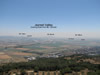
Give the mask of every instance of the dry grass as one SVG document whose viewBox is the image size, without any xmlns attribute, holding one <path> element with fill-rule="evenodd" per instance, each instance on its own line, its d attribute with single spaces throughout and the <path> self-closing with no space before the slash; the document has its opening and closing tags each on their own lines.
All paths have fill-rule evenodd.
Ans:
<svg viewBox="0 0 100 75">
<path fill-rule="evenodd" d="M 0 55 L 5 54 L 4 52 L 0 52 Z"/>
<path fill-rule="evenodd" d="M 11 57 L 5 54 L 0 54 L 0 58 L 1 60 L 4 59 L 10 59 Z"/>
<path fill-rule="evenodd" d="M 22 56 L 33 55 L 31 53 L 27 53 L 19 52 L 11 52 L 11 55 L 18 55 Z"/>
<path fill-rule="evenodd" d="M 31 49 L 23 48 L 17 48 L 15 49 L 22 50 L 29 50 Z"/>
</svg>

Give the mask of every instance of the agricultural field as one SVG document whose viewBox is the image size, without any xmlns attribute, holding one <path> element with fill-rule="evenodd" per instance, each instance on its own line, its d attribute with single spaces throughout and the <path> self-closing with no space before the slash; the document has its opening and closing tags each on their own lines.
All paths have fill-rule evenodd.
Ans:
<svg viewBox="0 0 100 75">
<path fill-rule="evenodd" d="M 72 42 L 72 40 L 60 39 L 36 39 L 32 38 L 34 39 L 30 38 L 31 39 L 27 38 L 9 38 L 9 40 L 5 38 L 6 39 L 2 38 L 0 46 L 0 63 L 5 62 L 3 63 L 7 63 L 4 61 L 11 62 L 15 62 L 26 61 L 24 62 L 28 61 L 23 57 L 31 56 L 35 57 L 44 56 L 46 57 L 48 54 L 53 53 L 60 53 L 60 54 L 65 56 L 72 55 L 78 52 L 82 53 L 81 52 L 81 50 L 83 54 L 85 52 L 83 51 L 87 49 L 88 50 L 89 48 L 98 46 L 99 48 L 100 42 L 98 41 L 95 42 L 90 40 L 86 41 L 73 40 Z"/>
</svg>

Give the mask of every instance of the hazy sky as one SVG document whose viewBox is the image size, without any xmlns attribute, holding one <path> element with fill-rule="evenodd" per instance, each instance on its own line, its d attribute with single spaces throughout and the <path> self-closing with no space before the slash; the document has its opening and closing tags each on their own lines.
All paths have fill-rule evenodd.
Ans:
<svg viewBox="0 0 100 75">
<path fill-rule="evenodd" d="M 31 34 L 35 36 L 43 36 L 47 33 L 45 32 L 56 32 L 57 36 L 67 36 L 72 35 L 76 33 L 80 33 L 84 34 L 84 38 L 85 36 L 90 37 L 95 37 L 100 38 L 100 0 L 0 0 L 0 35 L 18 35 L 18 33 L 22 32 L 26 32 L 27 34 Z M 31 29 L 30 26 L 32 26 L 36 24 L 49 24 L 47 23 L 57 26 L 57 28 L 55 29 Z M 37 33 L 39 34 L 36 34 Z"/>
</svg>

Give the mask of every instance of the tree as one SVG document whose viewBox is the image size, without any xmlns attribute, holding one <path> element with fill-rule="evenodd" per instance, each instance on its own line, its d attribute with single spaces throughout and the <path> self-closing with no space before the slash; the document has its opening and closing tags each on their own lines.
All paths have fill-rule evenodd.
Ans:
<svg viewBox="0 0 100 75">
<path fill-rule="evenodd" d="M 40 69 L 36 66 L 34 69 L 35 72 L 38 72 L 39 70 Z"/>
<path fill-rule="evenodd" d="M 26 75 L 26 72 L 23 70 L 21 70 L 21 75 Z"/>
</svg>

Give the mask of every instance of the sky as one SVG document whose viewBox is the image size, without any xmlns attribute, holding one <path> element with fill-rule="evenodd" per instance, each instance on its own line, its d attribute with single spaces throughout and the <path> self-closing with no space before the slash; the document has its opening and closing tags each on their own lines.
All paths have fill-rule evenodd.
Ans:
<svg viewBox="0 0 100 75">
<path fill-rule="evenodd" d="M 31 34 L 38 37 L 41 36 L 47 36 L 44 34 L 49 33 L 55 33 L 57 37 L 72 37 L 75 35 L 73 34 L 79 33 L 85 35 L 82 37 L 95 38 L 100 38 L 100 0 L 0 0 L 0 36 L 19 36 L 18 33 L 24 32 L 28 34 L 28 35 Z M 53 29 L 34 29 L 30 28 L 30 26 L 34 26 L 36 24 L 52 24 L 55 26 L 57 26 L 57 28 Z"/>
</svg>

